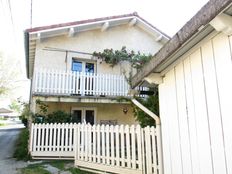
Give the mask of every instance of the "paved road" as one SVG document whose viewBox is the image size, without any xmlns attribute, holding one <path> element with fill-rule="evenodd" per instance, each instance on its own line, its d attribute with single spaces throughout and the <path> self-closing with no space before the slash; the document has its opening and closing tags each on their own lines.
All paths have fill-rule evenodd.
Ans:
<svg viewBox="0 0 232 174">
<path fill-rule="evenodd" d="M 0 132 L 0 174 L 17 174 L 18 172 L 17 168 L 18 169 L 23 167 L 26 166 L 26 162 L 16 161 L 13 159 L 13 155 L 15 142 L 20 131 L 22 127 L 22 125 L 15 124 L 17 125 L 13 125 L 6 127 L 1 127 Z"/>
</svg>

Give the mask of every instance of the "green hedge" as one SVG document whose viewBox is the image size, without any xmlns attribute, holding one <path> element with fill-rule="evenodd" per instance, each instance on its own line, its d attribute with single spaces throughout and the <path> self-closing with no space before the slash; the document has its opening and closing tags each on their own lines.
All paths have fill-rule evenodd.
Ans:
<svg viewBox="0 0 232 174">
<path fill-rule="evenodd" d="M 29 135 L 29 131 L 26 127 L 25 129 L 21 129 L 23 130 L 21 131 L 16 142 L 16 148 L 14 153 L 13 156 L 15 158 L 18 160 L 24 160 L 26 161 L 30 159 L 30 156 L 28 152 L 28 145 Z"/>
</svg>

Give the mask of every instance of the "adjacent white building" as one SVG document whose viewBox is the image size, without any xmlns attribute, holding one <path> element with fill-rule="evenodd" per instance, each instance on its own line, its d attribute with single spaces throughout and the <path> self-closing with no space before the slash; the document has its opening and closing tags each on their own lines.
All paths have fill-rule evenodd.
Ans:
<svg viewBox="0 0 232 174">
<path fill-rule="evenodd" d="M 166 174 L 232 174 L 232 138 L 231 134 L 232 130 L 232 110 L 231 108 L 232 88 L 232 11 L 231 0 L 211 0 L 169 41 L 154 57 L 148 65 L 144 66 L 142 70 L 133 79 L 133 86 L 149 83 L 158 85 L 159 89 L 161 127 L 162 129 L 164 172 Z"/>
</svg>

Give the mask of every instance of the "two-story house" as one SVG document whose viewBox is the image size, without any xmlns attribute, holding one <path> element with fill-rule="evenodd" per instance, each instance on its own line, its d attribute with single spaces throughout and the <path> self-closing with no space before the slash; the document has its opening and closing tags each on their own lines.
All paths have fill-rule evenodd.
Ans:
<svg viewBox="0 0 232 174">
<path fill-rule="evenodd" d="M 39 99 L 48 105 L 48 112 L 52 112 L 56 110 L 62 110 L 71 114 L 76 122 L 87 122 L 93 124 L 132 124 L 136 122 L 133 116 L 133 112 L 129 103 L 125 102 L 120 102 L 116 100 L 119 97 L 129 97 L 128 92 L 129 86 L 124 76 L 131 70 L 130 66 L 128 62 L 121 62 L 117 65 L 113 67 L 92 55 L 95 51 L 100 52 L 108 48 L 119 50 L 125 45 L 128 50 L 139 51 L 145 54 L 154 54 L 168 41 L 169 37 L 142 18 L 136 13 L 124 15 L 107 17 L 59 24 L 28 29 L 25 32 L 26 68 L 27 72 L 27 76 L 31 81 L 31 86 L 30 107 L 32 112 L 36 113 L 38 109 L 36 105 L 36 100 Z"/>
</svg>

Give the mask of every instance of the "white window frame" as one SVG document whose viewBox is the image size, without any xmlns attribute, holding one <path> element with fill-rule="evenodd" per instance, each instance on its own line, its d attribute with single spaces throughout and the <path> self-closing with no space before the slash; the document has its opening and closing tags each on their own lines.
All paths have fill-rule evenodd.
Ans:
<svg viewBox="0 0 232 174">
<path fill-rule="evenodd" d="M 73 60 L 78 61 L 82 63 L 82 72 L 85 72 L 86 64 L 86 63 L 90 63 L 94 64 L 94 73 L 96 73 L 97 66 L 96 68 L 97 62 L 93 60 L 84 59 L 73 57 L 72 56 L 71 67 L 71 71 L 72 69 Z"/>
</svg>

